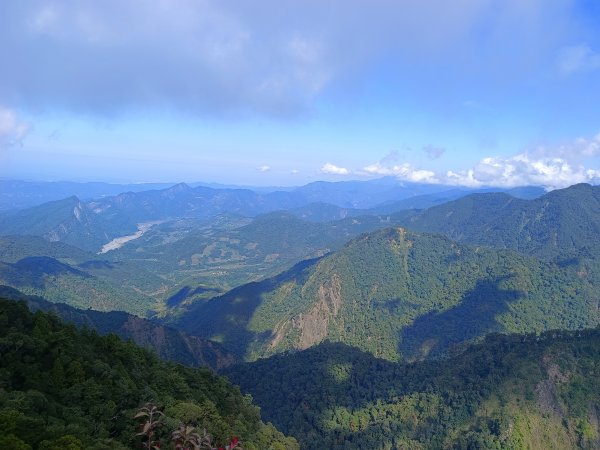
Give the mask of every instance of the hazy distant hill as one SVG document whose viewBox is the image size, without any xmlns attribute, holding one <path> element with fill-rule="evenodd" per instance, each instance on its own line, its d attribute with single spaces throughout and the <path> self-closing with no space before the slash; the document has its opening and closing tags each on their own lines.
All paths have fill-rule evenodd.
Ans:
<svg viewBox="0 0 600 450">
<path fill-rule="evenodd" d="M 0 214 L 0 235 L 33 235 L 40 236 L 50 242 L 61 241 L 91 251 L 97 251 L 105 243 L 117 237 L 137 231 L 136 221 L 123 215 L 116 217 L 107 217 L 94 211 L 84 202 L 75 197 L 70 197 L 65 199 L 46 203 L 27 209 Z"/>
<path fill-rule="evenodd" d="M 381 204 L 368 210 L 368 214 L 388 214 L 403 210 L 412 209 L 425 209 L 440 205 L 475 193 L 479 193 L 502 192 L 517 198 L 529 200 L 540 197 L 545 194 L 545 189 L 537 187 L 521 187 L 523 188 L 501 189 L 477 189 L 473 190 L 457 189 L 447 190 L 430 194 L 415 196 L 400 200 Z"/>
<path fill-rule="evenodd" d="M 72 196 L 76 196 L 86 201 L 91 199 L 114 195 L 124 192 L 133 192 L 154 189 L 165 189 L 174 183 L 149 183 L 127 184 L 115 184 L 99 182 L 69 182 L 65 181 L 53 182 L 38 182 L 15 180 L 0 180 L 0 211 L 7 210 L 28 208 L 48 202 L 62 199 Z"/>
<path fill-rule="evenodd" d="M 596 329 L 582 332 L 550 332 L 541 336 L 529 335 L 489 336 L 481 343 L 450 359 L 412 364 L 394 364 L 342 344 L 326 343 L 301 352 L 285 354 L 230 368 L 225 373 L 257 402 L 265 419 L 271 421 L 281 430 L 296 437 L 304 450 L 316 450 L 339 448 L 368 449 L 600 449 L 600 427 L 596 416 L 600 405 L 600 331 Z"/>
<path fill-rule="evenodd" d="M 316 182 L 301 187 L 279 191 L 221 188 L 215 188 L 199 185 L 194 187 L 182 183 L 165 188 L 140 191 L 138 189 L 84 201 L 75 196 L 42 204 L 34 207 L 0 214 L 0 234 L 23 234 L 38 235 L 52 241 L 63 241 L 88 250 L 97 251 L 105 244 L 116 238 L 132 234 L 137 231 L 137 226 L 144 223 L 178 219 L 205 219 L 221 214 L 234 214 L 251 217 L 275 211 L 287 210 L 304 219 L 311 221 L 330 221 L 352 216 L 388 214 L 402 209 L 425 208 L 467 194 L 468 190 L 448 190 L 447 186 L 412 183 L 401 183 L 393 178 L 384 178 L 377 180 L 336 182 Z M 525 195 L 532 195 L 540 189 L 523 187 L 519 192 Z M 75 182 L 71 187 L 78 192 L 78 186 Z"/>
<path fill-rule="evenodd" d="M 326 203 L 337 207 L 358 209 L 370 208 L 387 201 L 404 199 L 423 193 L 431 193 L 443 191 L 447 187 L 412 183 L 400 183 L 396 180 L 386 178 L 381 180 L 337 182 L 317 182 L 290 190 L 270 192 L 260 192 L 247 189 L 214 189 L 203 186 L 191 187 L 183 183 L 164 190 L 126 193 L 92 202 L 89 207 L 109 218 L 125 213 L 130 217 L 139 222 L 143 221 L 179 217 L 192 217 L 201 218 L 223 213 L 233 213 L 252 217 L 261 214 L 279 210 L 293 210 L 314 203 Z"/>
<path fill-rule="evenodd" d="M 405 210 L 419 210 L 429 208 L 476 193 L 503 192 L 520 199 L 532 199 L 542 196 L 545 192 L 544 188 L 534 187 L 524 187 L 508 189 L 456 189 L 437 191 L 433 193 L 414 195 L 407 195 L 406 191 L 402 193 L 395 192 L 392 200 L 382 200 L 375 206 L 364 209 L 337 206 L 329 202 L 327 198 L 289 211 L 304 220 L 319 222 L 332 221 L 352 217 L 370 215 L 378 216 L 386 215 Z"/>
<path fill-rule="evenodd" d="M 339 250 L 323 258 L 304 262 L 273 278 L 239 287 L 222 296 L 195 304 L 176 321 L 177 326 L 192 334 L 218 340 L 238 355 L 251 359 L 295 348 L 307 348 L 326 339 L 343 342 L 389 359 L 406 358 L 410 359 L 438 355 L 452 347 L 492 332 L 526 332 L 557 328 L 571 329 L 598 325 L 598 296 L 588 282 L 584 267 L 572 266 L 561 267 L 510 251 L 460 245 L 442 236 L 410 232 L 401 228 L 391 228 L 360 236 Z"/>
<path fill-rule="evenodd" d="M 400 182 L 394 177 L 385 177 L 380 179 L 365 181 L 352 181 L 330 182 L 318 181 L 296 188 L 293 192 L 302 196 L 306 203 L 324 202 L 344 208 L 361 209 L 368 209 L 383 203 L 401 200 L 411 197 L 445 191 L 449 189 L 448 186 L 406 182 Z"/>
<path fill-rule="evenodd" d="M 0 236 L 0 261 L 10 263 L 14 263 L 26 257 L 43 256 L 54 258 L 73 264 L 80 264 L 96 256 L 92 253 L 62 242 L 50 242 L 38 236 L 24 235 L 12 235 L 8 236 Z"/>
</svg>

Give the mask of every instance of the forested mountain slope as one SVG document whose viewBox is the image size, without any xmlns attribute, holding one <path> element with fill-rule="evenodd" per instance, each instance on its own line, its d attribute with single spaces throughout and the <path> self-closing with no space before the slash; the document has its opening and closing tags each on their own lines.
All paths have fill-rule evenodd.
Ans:
<svg viewBox="0 0 600 450">
<path fill-rule="evenodd" d="M 109 218 L 97 213 L 86 203 L 73 196 L 62 200 L 54 201 L 30 208 L 22 210 L 0 214 L 0 235 L 27 235 L 40 236 L 49 241 L 59 241 L 76 246 L 82 249 L 92 251 L 98 251 L 103 244 L 117 237 L 135 232 L 137 228 L 135 221 L 128 217 L 122 215 Z"/>
<path fill-rule="evenodd" d="M 588 281 L 585 266 L 572 265 L 562 266 L 510 251 L 460 245 L 443 236 L 411 232 L 401 228 L 389 228 L 360 236 L 330 255 L 302 263 L 276 277 L 243 286 L 213 299 L 196 303 L 173 323 L 190 333 L 217 340 L 241 357 L 252 359 L 291 349 L 307 348 L 327 339 L 345 343 L 388 359 L 415 359 L 442 354 L 452 347 L 492 332 L 529 332 L 557 328 L 572 329 L 597 326 L 599 320 L 597 291 Z"/>
<path fill-rule="evenodd" d="M 299 448 L 294 440 L 285 437 L 272 426 L 261 423 L 259 410 L 233 386 L 207 369 L 193 369 L 160 361 L 150 353 L 115 336 L 101 337 L 89 330 L 79 331 L 42 312 L 30 313 L 25 303 L 0 300 L 0 346 L 2 350 L 0 361 L 1 386 L 0 393 L 0 449 L 23 449 L 116 450 L 140 448 L 141 440 L 136 434 L 138 420 L 132 420 L 136 410 L 146 402 L 155 402 L 164 412 L 163 426 L 156 429 L 166 448 L 170 448 L 170 432 L 182 422 L 193 424 L 200 431 L 205 428 L 216 438 L 216 444 L 222 446 L 234 436 L 239 436 L 245 450 L 262 450 L 271 445 L 275 448 L 294 450 Z"/>
<path fill-rule="evenodd" d="M 177 285 L 179 289 L 188 288 L 184 296 L 173 294 L 167 302 L 167 308 L 185 302 L 193 301 L 195 297 L 212 296 L 243 284 L 274 275 L 307 258 L 323 255 L 342 246 L 350 239 L 364 232 L 390 226 L 391 222 L 386 218 L 368 216 L 323 223 L 313 223 L 302 220 L 285 211 L 278 211 L 258 216 L 252 220 L 246 219 L 223 219 L 223 223 L 218 223 L 218 218 L 206 225 L 186 228 L 186 223 L 172 222 L 158 225 L 142 237 L 105 256 L 116 261 L 133 261 L 141 267 Z M 199 295 L 193 294 L 198 286 L 202 287 Z"/>
</svg>

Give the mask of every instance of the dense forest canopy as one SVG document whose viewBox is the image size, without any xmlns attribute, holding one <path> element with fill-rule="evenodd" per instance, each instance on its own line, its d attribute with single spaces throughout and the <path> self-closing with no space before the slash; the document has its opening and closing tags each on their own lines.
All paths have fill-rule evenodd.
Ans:
<svg viewBox="0 0 600 450">
<path fill-rule="evenodd" d="M 208 369 L 194 369 L 161 361 L 151 353 L 113 335 L 102 337 L 90 329 L 79 331 L 72 325 L 65 325 L 53 316 L 41 312 L 31 313 L 24 302 L 0 300 L 0 449 L 72 450 L 85 449 L 108 450 L 140 448 L 141 438 L 136 436 L 138 420 L 133 419 L 136 412 L 145 402 L 154 402 L 164 413 L 164 426 L 158 431 L 165 444 L 170 441 L 170 432 L 184 422 L 212 434 L 218 446 L 228 444 L 232 437 L 239 437 L 245 449 L 299 449 L 294 439 L 285 437 L 271 425 L 262 422 L 258 408 L 234 386 Z"/>
</svg>

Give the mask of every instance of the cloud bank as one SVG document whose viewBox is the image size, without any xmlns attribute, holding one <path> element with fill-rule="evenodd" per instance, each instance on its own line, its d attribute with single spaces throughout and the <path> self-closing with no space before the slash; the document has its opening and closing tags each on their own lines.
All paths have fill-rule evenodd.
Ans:
<svg viewBox="0 0 600 450">
<path fill-rule="evenodd" d="M 394 176 L 405 181 L 429 183 L 439 183 L 439 180 L 434 172 L 429 170 L 421 170 L 415 169 L 413 165 L 409 163 L 404 163 L 392 165 L 385 165 L 379 162 L 363 167 L 363 171 L 367 174 L 371 175 Z"/>
<path fill-rule="evenodd" d="M 495 187 L 511 187 L 531 185 L 542 186 L 548 189 L 554 189 L 569 186 L 573 184 L 585 182 L 596 184 L 600 182 L 600 170 L 585 167 L 586 160 L 600 156 L 600 133 L 590 139 L 580 138 L 568 143 L 554 147 L 539 147 L 508 157 L 493 156 L 484 158 L 471 168 L 465 170 L 440 172 L 416 168 L 408 162 L 398 163 L 388 155 L 380 161 L 365 167 L 354 173 L 365 176 L 394 176 L 404 181 L 472 187 L 490 186 Z"/>
<path fill-rule="evenodd" d="M 458 0 L 451 2 L 436 0 L 376 0 L 369 2 L 350 0 L 283 2 L 276 0 L 239 1 L 235 0 L 29 0 L 0 2 L 0 60 L 3 68 L 0 72 L 0 103 L 33 109 L 59 109 L 105 115 L 136 109 L 172 109 L 198 114 L 216 114 L 247 113 L 286 117 L 306 110 L 334 81 L 345 80 L 339 88 L 347 94 L 354 91 L 354 82 L 381 64 L 417 70 L 435 61 L 446 67 L 444 80 L 452 80 L 452 73 L 475 80 L 483 76 L 498 77 L 498 65 L 521 75 L 533 63 L 530 55 L 546 55 L 563 27 L 559 25 L 572 19 L 569 11 L 574 0 L 549 0 L 544 2 L 524 0 Z M 566 54 L 566 69 L 595 57 L 572 50 Z M 502 81 L 510 79 L 503 70 Z M 539 30 L 543 30 L 544 40 L 539 39 Z M 416 54 L 420 63 L 414 64 Z"/>
</svg>

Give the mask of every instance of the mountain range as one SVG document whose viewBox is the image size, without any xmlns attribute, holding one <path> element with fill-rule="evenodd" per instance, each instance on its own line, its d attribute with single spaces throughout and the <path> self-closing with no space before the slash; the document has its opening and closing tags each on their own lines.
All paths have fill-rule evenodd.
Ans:
<svg viewBox="0 0 600 450">
<path fill-rule="evenodd" d="M 577 258 L 597 258 L 600 252 L 600 188 L 586 184 L 578 184 L 565 189 L 552 191 L 541 197 L 531 200 L 518 199 L 503 193 L 474 194 L 426 210 L 412 217 L 405 224 L 414 230 L 445 234 L 453 240 L 501 248 L 511 248 L 527 254 L 550 260 Z"/>
<path fill-rule="evenodd" d="M 180 184 L 164 188 L 80 200 L 74 196 L 0 214 L 0 297 L 26 301 L 30 309 L 47 311 L 81 327 L 82 336 L 115 334 L 154 351 L 161 358 L 194 367 L 207 366 L 222 372 L 255 398 L 265 417 L 307 449 L 484 448 L 599 448 L 598 347 L 600 316 L 600 187 L 581 184 L 545 193 L 536 188 L 466 191 L 441 186 L 401 185 L 389 178 L 370 182 L 314 183 L 300 188 L 251 190 L 230 187 Z M 23 421 L 3 425 L 3 417 L 37 417 L 32 410 L 14 410 L 0 392 L 0 426 L 10 430 L 15 440 L 43 445 L 21 429 Z M 244 432 L 250 446 L 270 440 L 283 448 L 298 448 L 274 428 L 254 421 Z M 47 319 L 33 319 L 14 311 L 26 323 L 46 324 L 18 330 L 25 339 L 45 339 Z M 52 362 L 52 380 L 61 380 L 79 373 L 64 361 Z M 53 389 L 66 397 L 61 387 L 35 384 L 54 406 Z M 170 417 L 174 418 L 168 397 L 160 396 Z M 83 442 L 85 434 L 77 432 L 66 437 Z M 84 411 L 86 428 L 95 412 Z M 59 438 L 44 428 L 48 442 Z M 184 410 L 199 412 L 196 406 L 185 405 Z M 218 415 L 210 404 L 204 412 Z"/>
<path fill-rule="evenodd" d="M 7 211 L 0 215 L 0 235 L 23 234 L 39 235 L 50 241 L 63 241 L 91 251 L 99 251 L 103 245 L 117 238 L 135 233 L 140 224 L 158 222 L 180 218 L 206 219 L 219 214 L 237 214 L 249 217 L 280 210 L 297 211 L 296 215 L 313 220 L 326 221 L 343 218 L 349 215 L 378 215 L 377 207 L 383 205 L 381 211 L 427 207 L 440 202 L 469 194 L 468 190 L 463 191 L 454 189 L 449 192 L 449 187 L 414 183 L 399 183 L 393 177 L 363 182 L 316 182 L 292 190 L 266 191 L 255 191 L 247 189 L 213 188 L 200 185 L 195 187 L 182 183 L 162 189 L 123 192 L 116 195 L 101 196 L 93 200 L 83 200 L 74 196 L 37 205 L 30 208 Z M 530 188 L 526 190 L 513 191 L 528 197 L 542 194 L 539 189 Z"/>
</svg>

